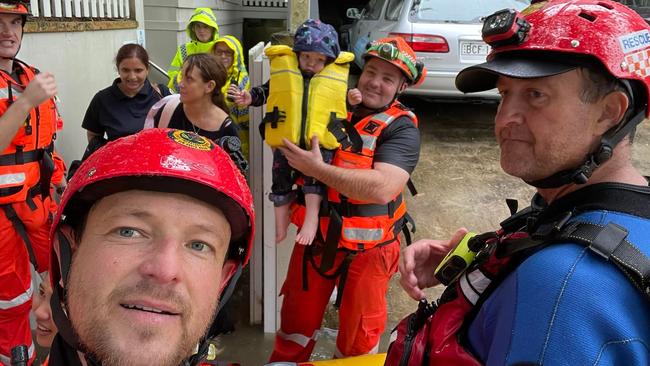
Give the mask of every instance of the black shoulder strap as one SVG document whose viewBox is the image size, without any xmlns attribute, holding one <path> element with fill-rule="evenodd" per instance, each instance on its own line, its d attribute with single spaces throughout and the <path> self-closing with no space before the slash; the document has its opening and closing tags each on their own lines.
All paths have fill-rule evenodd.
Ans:
<svg viewBox="0 0 650 366">
<path fill-rule="evenodd" d="M 511 240 L 499 249 L 499 256 L 506 256 L 520 254 L 526 256 L 546 246 L 567 241 L 585 246 L 592 252 L 616 266 L 644 295 L 650 302 L 650 259 L 633 244 L 626 239 L 629 233 L 627 229 L 611 222 L 604 226 L 586 222 L 575 222 L 567 225 L 562 224 L 561 229 L 553 233 L 542 235 L 538 232 L 534 233 L 528 238 Z"/>
<path fill-rule="evenodd" d="M 607 261 L 611 262 L 619 268 L 645 296 L 650 301 L 650 259 L 633 244 L 627 240 L 628 230 L 625 228 L 611 222 L 604 226 L 591 223 L 582 222 L 577 224 L 568 226 L 562 233 L 560 240 L 568 239 L 586 246 L 592 251 Z"/>
<path fill-rule="evenodd" d="M 26 247 L 29 256 L 30 262 L 34 267 L 35 271 L 39 270 L 34 250 L 30 239 L 27 234 L 27 230 L 22 220 L 18 217 L 17 213 L 13 207 L 9 204 L 1 206 L 3 209 L 7 219 L 11 222 L 15 230 L 19 235 L 23 241 Z"/>
<path fill-rule="evenodd" d="M 414 196 L 418 195 L 418 191 L 414 183 L 410 177 L 409 178 L 407 182 L 407 187 L 412 196 Z"/>
</svg>

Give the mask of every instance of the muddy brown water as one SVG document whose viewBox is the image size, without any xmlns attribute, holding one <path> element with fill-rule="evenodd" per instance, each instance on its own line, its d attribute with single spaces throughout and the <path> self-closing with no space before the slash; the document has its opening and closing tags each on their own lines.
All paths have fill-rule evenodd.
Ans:
<svg viewBox="0 0 650 366">
<path fill-rule="evenodd" d="M 415 98 L 407 98 L 404 103 L 414 108 L 419 118 L 422 137 L 421 158 L 412 178 L 420 193 L 414 197 L 407 196 L 408 209 L 418 225 L 414 238 L 447 238 L 461 226 L 477 232 L 487 231 L 496 228 L 499 222 L 508 216 L 509 211 L 505 203 L 506 198 L 518 199 L 520 208 L 527 206 L 534 190 L 518 179 L 506 175 L 500 170 L 498 150 L 493 133 L 493 119 L 496 109 L 496 104 L 478 104 L 432 102 Z M 236 332 L 221 337 L 219 344 L 221 359 L 236 361 L 246 366 L 259 366 L 265 363 L 272 349 L 274 335 L 263 334 L 260 326 L 247 326 L 248 309 L 247 286 L 243 283 L 234 300 L 238 312 Z M 417 305 L 400 287 L 397 274 L 391 281 L 388 297 L 388 322 L 380 346 L 380 351 L 386 351 L 388 334 L 401 318 L 414 311 Z M 333 353 L 337 324 L 337 312 L 330 306 L 323 322 L 323 332 L 312 356 L 313 360 L 330 359 Z M 650 123 L 640 125 L 634 145 L 633 156 L 635 164 L 644 175 L 650 175 Z M 442 288 L 437 287 L 426 291 L 430 300 L 437 297 Z"/>
</svg>

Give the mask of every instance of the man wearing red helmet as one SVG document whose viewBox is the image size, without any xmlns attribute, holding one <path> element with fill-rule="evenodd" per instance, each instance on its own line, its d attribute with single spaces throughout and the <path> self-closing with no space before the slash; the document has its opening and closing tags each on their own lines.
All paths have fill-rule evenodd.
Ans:
<svg viewBox="0 0 650 366">
<path fill-rule="evenodd" d="M 401 284 L 413 299 L 425 298 L 422 289 L 442 282 L 449 286 L 433 306 L 427 344 L 429 365 L 529 364 L 570 365 L 647 365 L 650 361 L 650 268 L 648 235 L 650 231 L 650 191 L 647 180 L 631 165 L 631 147 L 635 126 L 647 117 L 650 80 L 650 27 L 638 14 L 619 3 L 605 0 L 555 0 L 536 2 L 520 14 L 513 10 L 503 10 L 485 18 L 482 36 L 493 48 L 487 62 L 460 71 L 455 84 L 464 93 L 498 88 L 502 98 L 495 119 L 495 132 L 501 151 L 500 163 L 504 171 L 537 188 L 531 206 L 515 214 L 516 206 L 510 205 L 514 215 L 502 222 L 500 230 L 476 236 L 453 250 L 457 258 L 464 257 L 467 263 L 453 267 L 442 257 L 459 243 L 468 230 L 460 229 L 449 241 L 423 240 L 406 249 L 400 262 Z M 432 272 L 440 262 L 446 271 Z M 469 249 L 471 256 L 460 254 Z"/>
<path fill-rule="evenodd" d="M 214 336 L 214 320 L 220 305 L 219 297 L 231 292 L 234 281 L 250 258 L 254 228 L 254 217 L 251 194 L 244 178 L 225 152 L 209 140 L 190 132 L 167 129 L 150 129 L 110 143 L 95 153 L 81 165 L 65 192 L 55 219 L 52 234 L 53 248 L 51 258 L 52 310 L 59 332 L 52 345 L 49 365 L 96 365 L 197 365 L 209 355 L 209 337 Z"/>
<path fill-rule="evenodd" d="M 38 272 L 48 271 L 48 236 L 52 215 L 57 206 L 50 196 L 51 182 L 62 188 L 65 184 L 63 177 L 64 163 L 54 152 L 54 135 L 62 123 L 56 109 L 54 98 L 57 90 L 53 75 L 46 72 L 40 73 L 34 68 L 15 58 L 21 46 L 24 25 L 29 14 L 28 1 L 0 0 L 0 236 L 2 240 L 0 247 L 0 364 L 9 365 L 11 349 L 18 345 L 27 345 L 31 360 L 35 355 L 30 331 L 29 316 L 33 291 L 31 279 L 30 262 Z"/>
<path fill-rule="evenodd" d="M 312 150 L 304 150 L 284 139 L 285 147 L 280 148 L 293 168 L 325 184 L 328 188 L 328 215 L 320 219 L 320 232 L 312 246 L 294 246 L 286 279 L 281 291 L 283 298 L 281 313 L 281 324 L 270 361 L 307 361 L 314 347 L 326 306 L 335 286 L 338 290 L 336 304 L 339 309 L 339 331 L 337 336 L 335 357 L 346 357 L 377 352 L 379 339 L 384 329 L 387 316 L 386 294 L 389 280 L 396 271 L 400 245 L 399 235 L 409 219 L 402 193 L 419 158 L 420 138 L 415 114 L 396 100 L 397 96 L 409 86 L 418 84 L 426 72 L 410 47 L 402 38 L 383 38 L 372 43 L 364 56 L 366 61 L 356 90 L 350 91 L 350 99 L 361 100 L 361 104 L 344 124 L 353 146 L 338 148 L 331 164 L 324 163 L 318 148 L 317 137 L 312 142 Z M 294 205 L 292 219 L 299 228 L 304 220 L 304 206 Z"/>
</svg>

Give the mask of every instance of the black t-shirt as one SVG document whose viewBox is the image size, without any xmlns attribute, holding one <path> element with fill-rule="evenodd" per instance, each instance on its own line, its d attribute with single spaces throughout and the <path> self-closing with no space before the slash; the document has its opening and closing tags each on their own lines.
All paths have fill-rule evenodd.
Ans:
<svg viewBox="0 0 650 366">
<path fill-rule="evenodd" d="M 396 119 L 382 131 L 377 140 L 373 161 L 391 164 L 399 167 L 411 174 L 415 168 L 419 160 L 421 139 L 419 130 L 413 122 L 407 116 L 403 116 Z M 352 119 L 352 123 L 356 123 L 362 119 L 356 116 Z"/>
<path fill-rule="evenodd" d="M 112 140 L 138 132 L 143 129 L 146 116 L 150 108 L 159 100 L 164 96 L 170 95 L 170 91 L 166 86 L 158 85 L 162 96 L 155 90 L 147 79 L 140 91 L 134 97 L 128 97 L 119 89 L 118 84 L 121 80 L 117 77 L 112 85 L 98 92 L 91 101 L 88 107 L 82 123 L 82 127 L 91 132 L 101 135 L 106 134 L 108 140 Z"/>
<path fill-rule="evenodd" d="M 239 127 L 229 116 L 224 119 L 219 130 L 215 131 L 209 131 L 198 128 L 189 120 L 184 112 L 182 103 L 179 103 L 172 115 L 168 126 L 167 127 L 186 131 L 195 132 L 200 135 L 218 143 L 218 141 L 221 137 L 228 136 L 235 136 L 239 138 Z M 161 108 L 154 117 L 154 126 L 158 126 L 164 108 Z"/>
</svg>

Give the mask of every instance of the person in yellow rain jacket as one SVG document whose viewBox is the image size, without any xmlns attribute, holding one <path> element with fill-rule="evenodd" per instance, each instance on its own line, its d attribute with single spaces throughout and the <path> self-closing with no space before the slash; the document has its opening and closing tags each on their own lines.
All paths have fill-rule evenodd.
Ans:
<svg viewBox="0 0 650 366">
<path fill-rule="evenodd" d="M 248 73 L 244 61 L 243 49 L 239 40 L 235 37 L 231 35 L 225 35 L 216 40 L 213 47 L 212 52 L 222 63 L 227 71 L 227 81 L 222 88 L 222 94 L 227 95 L 228 90 L 231 85 L 235 86 L 239 90 L 250 90 L 250 82 Z M 238 106 L 232 98 L 226 98 L 225 102 L 231 117 L 240 127 L 239 133 L 242 145 L 242 151 L 246 158 L 249 159 L 248 153 L 249 127 L 249 113 L 248 106 Z"/>
<path fill-rule="evenodd" d="M 209 53 L 219 35 L 219 30 L 214 13 L 210 8 L 199 7 L 195 9 L 187 25 L 186 32 L 191 41 L 179 46 L 168 71 L 169 81 L 168 87 L 173 91 L 178 92 L 178 79 L 183 62 L 187 56 L 198 53 Z"/>
</svg>

